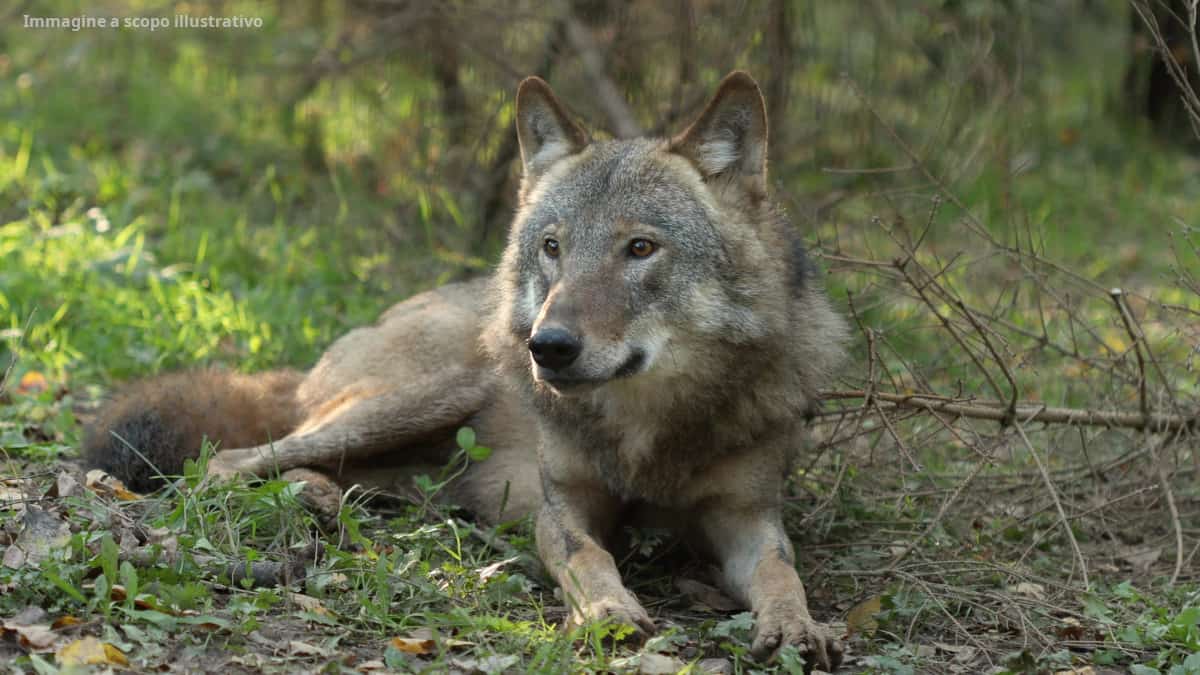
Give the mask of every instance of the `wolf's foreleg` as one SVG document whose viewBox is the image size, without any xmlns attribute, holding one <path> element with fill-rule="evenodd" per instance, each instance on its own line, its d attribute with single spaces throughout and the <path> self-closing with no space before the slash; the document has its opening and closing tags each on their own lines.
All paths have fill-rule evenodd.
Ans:
<svg viewBox="0 0 1200 675">
<path fill-rule="evenodd" d="M 558 583 L 571 613 L 571 622 L 577 626 L 588 621 L 606 619 L 633 627 L 640 633 L 651 634 L 655 632 L 653 621 L 631 592 L 622 583 L 614 559 L 601 542 L 614 526 L 613 516 L 619 512 L 619 505 L 603 486 L 577 483 L 565 485 L 546 481 L 546 498 L 537 516 L 536 539 L 541 559 Z"/>
<path fill-rule="evenodd" d="M 717 507 L 701 519 L 702 528 L 720 563 L 726 588 L 754 611 L 756 628 L 752 651 L 756 658 L 764 659 L 772 656 L 783 645 L 795 645 L 805 658 L 809 669 L 817 665 L 828 672 L 841 663 L 843 648 L 827 627 L 814 621 L 808 610 L 804 587 L 795 569 L 792 543 L 785 533 L 778 508 L 757 506 L 743 509 Z"/>
</svg>

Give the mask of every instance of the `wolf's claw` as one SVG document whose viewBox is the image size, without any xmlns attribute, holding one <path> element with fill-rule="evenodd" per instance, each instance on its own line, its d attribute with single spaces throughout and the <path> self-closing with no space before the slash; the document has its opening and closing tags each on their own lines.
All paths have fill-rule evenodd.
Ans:
<svg viewBox="0 0 1200 675">
<path fill-rule="evenodd" d="M 818 667 L 825 671 L 832 671 L 840 665 L 843 657 L 844 647 L 827 626 L 808 618 L 782 612 L 773 612 L 760 615 L 757 620 L 755 637 L 751 650 L 752 656 L 761 661 L 773 659 L 782 646 L 794 645 L 806 660 L 806 672 Z"/>
<path fill-rule="evenodd" d="M 646 611 L 634 599 L 605 598 L 586 603 L 574 614 L 573 621 L 577 626 L 587 621 L 595 621 L 606 620 L 613 623 L 626 625 L 634 628 L 637 638 L 644 638 L 654 634 L 656 630 L 655 624 Z"/>
</svg>

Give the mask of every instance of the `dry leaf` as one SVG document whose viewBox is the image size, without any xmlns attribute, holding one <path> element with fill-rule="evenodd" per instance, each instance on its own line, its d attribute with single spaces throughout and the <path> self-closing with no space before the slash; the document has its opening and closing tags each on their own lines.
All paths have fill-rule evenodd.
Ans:
<svg viewBox="0 0 1200 675">
<path fill-rule="evenodd" d="M 651 653 L 644 653 L 639 656 L 639 664 L 638 673 L 641 675 L 672 675 L 678 672 L 684 668 L 686 664 L 681 660 L 661 654 Z"/>
<path fill-rule="evenodd" d="M 68 524 L 55 515 L 39 507 L 29 506 L 21 517 L 22 529 L 15 543 L 6 550 L 4 558 L 4 566 L 14 569 L 29 565 L 36 564 L 47 557 L 54 551 L 63 548 L 70 539 L 70 529 Z"/>
<path fill-rule="evenodd" d="M 36 652 L 52 651 L 51 647 L 57 640 L 59 636 L 52 632 L 52 627 L 44 624 L 45 612 L 39 607 L 29 607 L 12 618 L 0 623 L 0 634 L 11 632 L 16 634 L 19 644 L 25 649 Z"/>
<path fill-rule="evenodd" d="M 32 484 L 28 479 L 5 479 L 0 481 L 0 508 L 20 508 L 29 497 L 28 491 Z"/>
<path fill-rule="evenodd" d="M 294 640 L 289 642 L 289 651 L 291 654 L 305 656 L 317 656 L 328 657 L 332 653 L 327 649 L 299 641 Z"/>
<path fill-rule="evenodd" d="M 26 556 L 23 550 L 14 545 L 8 547 L 5 551 L 3 558 L 3 565 L 11 569 L 20 569 L 25 565 Z"/>
<path fill-rule="evenodd" d="M 477 570 L 480 581 L 486 581 L 497 574 L 504 566 L 517 561 L 519 558 L 514 556 L 486 566 Z"/>
<path fill-rule="evenodd" d="M 95 665 L 105 665 L 128 666 L 128 661 L 124 654 L 116 647 L 108 643 L 104 643 L 94 637 L 87 637 L 70 643 L 56 652 L 57 661 L 60 666 Z"/>
<path fill-rule="evenodd" d="M 329 615 L 330 611 L 322 605 L 318 599 L 304 594 L 292 592 L 287 595 L 293 603 L 302 609 L 308 611 L 321 615 Z"/>
<path fill-rule="evenodd" d="M 865 636 L 870 636 L 878 629 L 878 623 L 874 617 L 882 610 L 881 601 L 881 596 L 875 595 L 861 602 L 851 609 L 847 616 L 847 635 L 861 634 Z"/>
<path fill-rule="evenodd" d="M 515 655 L 492 655 L 481 659 L 469 658 L 455 658 L 450 661 L 452 668 L 468 675 L 500 673 L 507 672 L 520 661 L 519 657 Z"/>
<path fill-rule="evenodd" d="M 87 472 L 85 479 L 86 487 L 102 496 L 113 497 L 125 501 L 141 500 L 141 496 L 128 490 L 120 480 L 99 469 L 94 469 Z"/>
<path fill-rule="evenodd" d="M 1129 549 L 1121 553 L 1119 557 L 1130 565 L 1135 572 L 1146 572 L 1154 563 L 1158 561 L 1162 553 L 1162 547 L 1155 547 L 1147 549 Z"/>
<path fill-rule="evenodd" d="M 727 596 L 718 589 L 714 587 L 692 579 L 680 578 L 675 581 L 676 587 L 689 599 L 706 607 L 719 611 L 733 611 L 743 608 L 740 604 Z"/>
<path fill-rule="evenodd" d="M 1011 587 L 1011 591 L 1016 594 L 1034 598 L 1040 600 L 1045 600 L 1045 587 L 1039 584 L 1028 582 L 1021 582 Z"/>
<path fill-rule="evenodd" d="M 82 622 L 80 619 L 72 615 L 65 615 L 54 621 L 51 627 L 53 630 L 57 630 L 81 624 Z"/>
<path fill-rule="evenodd" d="M 696 665 L 696 672 L 708 675 L 730 675 L 734 672 L 732 664 L 728 659 L 722 658 L 706 658 L 699 661 Z"/>
<path fill-rule="evenodd" d="M 386 667 L 385 663 L 381 660 L 373 659 L 358 664 L 357 669 L 362 672 L 366 672 L 378 670 L 384 670 Z"/>
<path fill-rule="evenodd" d="M 393 647 L 402 652 L 419 655 L 429 654 L 433 652 L 436 644 L 434 640 L 430 639 L 418 639 L 403 637 L 393 637 L 390 642 Z"/>
<path fill-rule="evenodd" d="M 51 497 L 66 498 L 79 496 L 82 492 L 82 487 L 74 476 L 70 472 L 63 471 L 58 474 L 55 483 L 48 491 L 47 496 Z"/>
</svg>

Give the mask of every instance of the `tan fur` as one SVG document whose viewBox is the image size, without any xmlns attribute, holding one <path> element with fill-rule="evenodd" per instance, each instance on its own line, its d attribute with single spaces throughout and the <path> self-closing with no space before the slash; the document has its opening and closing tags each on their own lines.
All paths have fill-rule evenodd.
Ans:
<svg viewBox="0 0 1200 675">
<path fill-rule="evenodd" d="M 87 434 L 97 462 L 112 448 L 108 433 L 151 407 L 181 423 L 187 453 L 197 451 L 200 431 L 223 443 L 209 467 L 213 475 L 284 473 L 318 485 L 317 506 L 332 502 L 325 474 L 339 483 L 404 494 L 416 472 L 437 470 L 453 453 L 455 431 L 468 424 L 494 456 L 469 468 L 447 495 L 489 522 L 535 513 L 538 553 L 563 590 L 575 622 L 610 618 L 652 633 L 654 621 L 623 584 L 607 542 L 624 520 L 673 524 L 719 563 L 727 589 L 756 612 L 755 654 L 766 658 L 782 645 L 794 645 L 826 670 L 838 664 L 842 647 L 811 617 L 782 520 L 782 490 L 803 416 L 816 404 L 816 390 L 840 361 L 844 329 L 796 248 L 794 231 L 766 196 L 766 116 L 757 85 L 743 73 L 729 76 L 694 125 L 671 141 L 625 141 L 593 144 L 542 80 L 529 79 L 518 92 L 516 118 L 526 172 L 508 249 L 494 278 L 424 292 L 387 310 L 376 325 L 353 330 L 336 342 L 300 383 L 290 374 L 269 375 L 260 382 L 231 373 L 169 376 L 125 389 Z M 530 338 L 548 329 L 582 334 L 586 346 L 575 369 L 585 385 L 565 390 L 530 355 Z M 631 238 L 659 238 L 663 245 L 652 261 L 634 261 L 625 252 Z M 541 252 L 544 237 L 562 239 L 562 258 Z M 665 206 L 669 227 L 649 222 Z M 197 416 L 190 403 L 215 401 Z"/>
</svg>

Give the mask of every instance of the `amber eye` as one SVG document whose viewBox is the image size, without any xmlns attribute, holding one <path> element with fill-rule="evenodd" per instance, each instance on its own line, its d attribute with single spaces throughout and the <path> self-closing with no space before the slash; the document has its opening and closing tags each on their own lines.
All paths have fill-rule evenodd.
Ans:
<svg viewBox="0 0 1200 675">
<path fill-rule="evenodd" d="M 656 250 L 656 245 L 651 241 L 644 239 L 633 239 L 629 245 L 629 254 L 635 257 L 644 258 L 653 254 Z"/>
<path fill-rule="evenodd" d="M 554 258 L 558 257 L 560 250 L 559 242 L 553 238 L 546 238 L 543 243 L 543 249 L 547 256 Z"/>
</svg>

